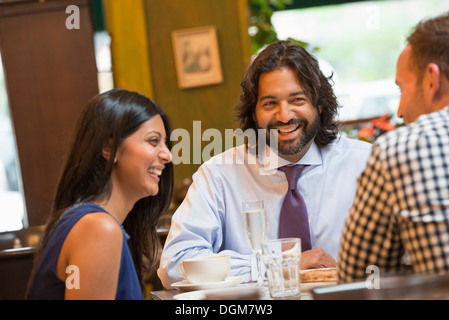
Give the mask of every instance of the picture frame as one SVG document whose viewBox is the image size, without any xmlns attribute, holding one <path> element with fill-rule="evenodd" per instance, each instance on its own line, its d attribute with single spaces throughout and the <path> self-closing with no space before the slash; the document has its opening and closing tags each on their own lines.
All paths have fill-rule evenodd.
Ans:
<svg viewBox="0 0 449 320">
<path fill-rule="evenodd" d="M 178 83 L 179 87 L 182 89 L 221 83 L 223 80 L 216 29 L 215 26 L 206 26 L 204 27 L 192 28 L 188 29 L 176 30 L 172 32 L 172 38 Z"/>
</svg>

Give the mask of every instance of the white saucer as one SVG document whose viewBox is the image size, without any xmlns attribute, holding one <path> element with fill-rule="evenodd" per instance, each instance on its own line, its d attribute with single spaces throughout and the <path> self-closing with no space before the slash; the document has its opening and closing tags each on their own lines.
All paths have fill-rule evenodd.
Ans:
<svg viewBox="0 0 449 320">
<path fill-rule="evenodd" d="M 173 288 L 177 288 L 184 291 L 188 291 L 205 290 L 209 289 L 222 288 L 231 287 L 241 283 L 243 281 L 244 277 L 240 276 L 229 276 L 229 277 L 224 280 L 225 281 L 193 284 L 186 280 L 174 283 L 171 285 Z"/>
<path fill-rule="evenodd" d="M 313 290 L 311 289 L 322 287 L 335 285 L 338 283 L 336 282 L 311 282 L 307 283 L 301 283 L 301 292 L 310 292 Z"/>
<path fill-rule="evenodd" d="M 176 300 L 230 300 L 228 299 L 237 300 L 248 300 L 246 299 L 257 300 L 259 297 L 259 290 L 257 286 L 253 286 L 244 284 L 233 287 L 212 289 L 187 292 L 178 294 L 173 297 Z"/>
</svg>

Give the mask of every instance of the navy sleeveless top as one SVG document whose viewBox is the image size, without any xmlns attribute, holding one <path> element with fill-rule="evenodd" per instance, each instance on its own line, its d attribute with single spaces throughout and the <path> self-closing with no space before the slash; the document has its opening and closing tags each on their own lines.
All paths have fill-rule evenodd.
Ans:
<svg viewBox="0 0 449 320">
<path fill-rule="evenodd" d="M 64 281 L 60 280 L 56 272 L 56 266 L 59 255 L 64 242 L 68 234 L 74 225 L 85 215 L 94 212 L 104 212 L 110 214 L 98 205 L 91 203 L 81 203 L 67 210 L 62 216 L 53 231 L 44 248 L 36 270 L 34 281 L 30 291 L 29 299 L 44 299 L 55 300 L 64 299 L 66 286 Z M 142 299 L 142 293 L 138 278 L 127 241 L 129 237 L 120 223 L 116 220 L 123 232 L 123 240 L 120 266 L 116 297 L 117 300 L 133 300 Z M 80 276 L 82 280 L 82 272 L 80 270 Z M 80 281 L 81 286 L 83 281 Z"/>
</svg>

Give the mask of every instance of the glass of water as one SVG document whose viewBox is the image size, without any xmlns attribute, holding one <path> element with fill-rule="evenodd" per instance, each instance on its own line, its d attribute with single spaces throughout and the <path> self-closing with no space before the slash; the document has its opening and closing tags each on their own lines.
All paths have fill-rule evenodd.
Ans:
<svg viewBox="0 0 449 320">
<path fill-rule="evenodd" d="M 301 240 L 298 238 L 287 238 L 283 239 L 278 239 L 267 241 L 263 247 L 263 257 L 265 265 L 267 269 L 268 285 L 271 297 L 275 299 L 294 299 L 300 296 L 301 291 L 300 284 L 300 270 L 301 248 Z"/>
<path fill-rule="evenodd" d="M 259 286 L 263 286 L 263 277 L 261 269 L 262 268 L 261 263 L 262 263 L 261 258 L 263 245 L 266 240 L 267 226 L 266 215 L 264 205 L 264 200 L 248 202 L 242 202 L 242 214 L 243 226 L 246 238 L 249 245 L 251 249 L 256 256 L 257 267 L 258 271 L 258 280 L 257 282 Z"/>
</svg>

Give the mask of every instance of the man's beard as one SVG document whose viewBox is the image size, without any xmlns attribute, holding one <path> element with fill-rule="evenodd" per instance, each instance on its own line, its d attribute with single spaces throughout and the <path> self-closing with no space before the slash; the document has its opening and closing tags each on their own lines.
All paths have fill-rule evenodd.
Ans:
<svg viewBox="0 0 449 320">
<path fill-rule="evenodd" d="M 283 125 L 289 125 L 302 124 L 302 129 L 301 127 L 302 132 L 299 136 L 293 139 L 289 140 L 282 140 L 278 139 L 278 153 L 284 155 L 293 155 L 298 153 L 313 139 L 314 139 L 319 130 L 321 126 L 320 121 L 320 114 L 316 112 L 316 115 L 310 124 L 305 118 L 299 119 L 292 119 L 286 123 L 279 122 L 273 123 L 269 123 L 267 126 L 266 135 L 267 145 L 271 146 L 270 145 L 270 129 L 278 130 L 276 128 Z"/>
</svg>

